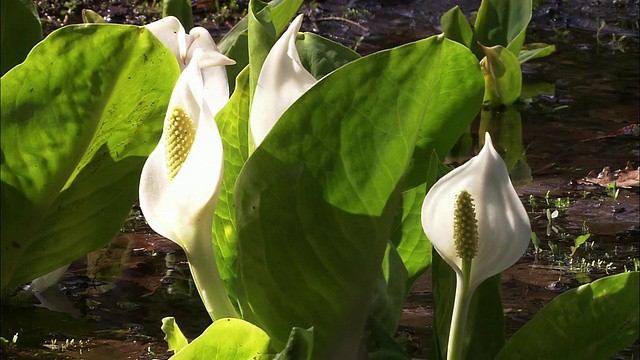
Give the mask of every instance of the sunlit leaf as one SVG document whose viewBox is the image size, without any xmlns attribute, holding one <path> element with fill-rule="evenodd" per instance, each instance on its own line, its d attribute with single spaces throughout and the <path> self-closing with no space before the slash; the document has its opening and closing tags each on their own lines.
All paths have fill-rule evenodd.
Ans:
<svg viewBox="0 0 640 360">
<path fill-rule="evenodd" d="M 213 232 L 214 251 L 220 273 L 228 293 L 233 302 L 237 301 L 236 287 L 237 275 L 237 258 L 238 248 L 237 241 L 236 216 L 234 198 L 234 190 L 236 179 L 249 155 L 248 145 L 249 141 L 248 125 L 249 113 L 249 72 L 247 68 L 237 76 L 236 89 L 227 104 L 215 117 L 223 141 L 224 161 L 224 171 L 221 189 L 214 217 Z"/>
<path fill-rule="evenodd" d="M 548 56 L 553 53 L 556 49 L 555 45 L 550 45 L 543 43 L 531 43 L 523 45 L 518 55 L 518 59 L 521 64 L 531 60 Z"/>
<path fill-rule="evenodd" d="M 292 326 L 314 327 L 314 357 L 350 358 L 358 348 L 368 313 L 367 303 L 372 296 L 400 196 L 403 178 L 411 159 L 424 162 L 423 183 L 433 149 L 444 149 L 449 139 L 433 139 L 423 134 L 441 135 L 436 130 L 451 123 L 455 132 L 467 126 L 470 118 L 460 120 L 444 119 L 450 108 L 475 107 L 464 111 L 477 111 L 482 93 L 482 80 L 475 57 L 463 46 L 440 37 L 428 39 L 352 61 L 321 80 L 290 107 L 245 165 L 236 184 L 235 202 L 240 249 L 238 261 L 240 281 L 239 291 L 241 310 L 246 318 L 264 328 L 278 346 L 283 346 Z M 414 157 L 414 145 L 418 139 L 428 157 Z"/>
<path fill-rule="evenodd" d="M 188 345 L 188 340 L 183 334 L 181 330 L 176 322 L 174 317 L 166 317 L 162 319 L 162 324 L 161 328 L 165 335 L 164 339 L 168 344 L 168 350 L 171 351 L 177 352 L 179 351 Z"/>
<path fill-rule="evenodd" d="M 468 21 L 458 6 L 455 7 L 446 12 L 441 18 L 441 25 L 442 31 L 447 38 L 458 42 L 464 45 L 468 48 L 471 48 L 474 43 L 474 35 Z"/>
<path fill-rule="evenodd" d="M 638 306 L 640 299 L 640 272 L 628 272 L 603 278 L 561 294 L 541 310 L 515 334 L 511 338 L 495 359 L 512 359 L 528 357 L 534 353 L 537 358 L 552 359 L 605 359 L 637 340 L 640 334 L 640 310 Z"/>
<path fill-rule="evenodd" d="M 220 360 L 242 360 L 257 359 L 262 355 L 266 355 L 272 353 L 269 336 L 262 330 L 258 327 L 248 322 L 241 319 L 223 318 L 216 321 L 212 324 L 200 335 L 185 347 L 174 355 L 171 359 L 176 360 L 190 360 L 197 359 Z"/>
<path fill-rule="evenodd" d="M 140 27 L 104 24 L 67 26 L 51 34 L 32 51 L 25 62 L 2 77 L 2 213 L 2 286 L 19 285 L 70 262 L 107 243 L 119 230 L 136 198 L 140 171 L 145 159 L 158 141 L 168 100 L 179 71 L 174 57 L 151 33 Z"/>
</svg>

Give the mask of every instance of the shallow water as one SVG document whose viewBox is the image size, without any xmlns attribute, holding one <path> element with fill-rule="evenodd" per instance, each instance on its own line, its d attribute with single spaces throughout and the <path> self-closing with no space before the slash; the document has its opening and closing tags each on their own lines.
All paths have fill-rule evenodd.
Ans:
<svg viewBox="0 0 640 360">
<path fill-rule="evenodd" d="M 530 214 L 533 230 L 540 239 L 542 252 L 536 256 L 532 245 L 519 263 L 503 274 L 503 293 L 508 337 L 555 296 L 584 282 L 635 267 L 633 259 L 640 259 L 638 188 L 621 189 L 616 200 L 604 188 L 578 183 L 592 170 L 600 171 L 605 165 L 615 169 L 624 168 L 627 162 L 639 163 L 639 139 L 637 135 L 602 137 L 639 121 L 640 80 L 637 19 L 639 2 L 615 2 L 625 6 L 586 1 L 570 2 L 541 1 L 536 9 L 526 42 L 541 41 L 557 45 L 557 52 L 549 57 L 527 63 L 523 69 L 525 86 L 547 89 L 544 95 L 525 99 L 519 107 L 521 120 L 501 126 L 494 135 L 505 150 L 523 148 L 526 155 L 517 166 L 518 192 Z M 207 327 L 209 319 L 190 280 L 184 254 L 176 245 L 155 235 L 124 233 L 106 247 L 72 264 L 53 297 L 69 308 L 67 314 L 31 307 L 2 309 L 2 336 L 9 339 L 18 332 L 18 346 L 6 358 L 66 358 L 106 359 L 121 358 L 156 359 L 169 357 L 160 327 L 162 316 L 174 316 L 187 336 L 193 338 Z M 302 10 L 310 16 L 304 30 L 317 32 L 356 48 L 363 54 L 437 34 L 440 15 L 458 3 L 466 14 L 477 8 L 479 1 L 402 1 L 336 1 L 306 4 Z M 414 357 L 424 358 L 431 339 L 432 314 L 429 272 L 414 287 L 406 305 L 400 333 L 415 347 Z M 592 235 L 572 258 L 567 256 L 574 239 L 582 234 L 585 226 Z M 480 129 L 492 128 L 478 118 L 468 134 L 477 148 Z M 637 343 L 614 357 L 618 359 L 640 358 Z M 476 151 L 472 149 L 449 159 L 457 163 Z M 558 210 L 558 215 L 550 225 L 546 209 Z M 598 17 L 608 23 L 596 38 Z M 133 215 L 130 228 L 145 228 Z M 76 340 L 63 351 L 59 350 L 67 338 Z M 552 254 L 548 242 L 558 245 L 558 255 Z M 611 42 L 614 35 L 627 37 L 620 43 Z M 225 26 L 208 27 L 222 33 Z M 45 354 L 32 349 L 47 350 Z"/>
</svg>

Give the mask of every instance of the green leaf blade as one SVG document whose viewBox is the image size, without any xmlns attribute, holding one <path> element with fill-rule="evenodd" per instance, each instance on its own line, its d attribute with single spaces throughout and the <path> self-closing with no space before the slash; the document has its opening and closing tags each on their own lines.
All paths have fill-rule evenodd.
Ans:
<svg viewBox="0 0 640 360">
<path fill-rule="evenodd" d="M 244 317 L 264 328 L 278 347 L 283 345 L 292 326 L 314 327 L 314 358 L 353 356 L 358 347 L 368 314 L 368 305 L 372 296 L 399 199 L 404 177 L 426 121 L 436 116 L 427 111 L 436 99 L 448 102 L 444 97 L 468 86 L 473 88 L 471 99 L 479 108 L 482 92 L 482 79 L 477 62 L 467 48 L 447 40 L 434 37 L 351 62 L 325 77 L 300 98 L 282 117 L 262 144 L 248 160 L 238 179 L 235 197 L 239 242 L 240 305 Z M 461 68 L 463 80 L 451 75 L 446 59 L 456 59 L 456 73 Z M 442 150 L 449 143 L 447 139 L 439 147 L 434 140 L 420 143 L 429 147 L 429 157 L 435 147 Z M 427 133 L 444 124 L 426 124 Z M 448 111 L 441 111 L 437 118 L 444 117 Z M 466 127 L 470 118 L 462 121 Z"/>
<path fill-rule="evenodd" d="M 548 359 L 602 359 L 607 358 L 637 340 L 640 334 L 640 311 L 638 307 L 640 300 L 640 272 L 629 272 L 603 278 L 564 293 L 556 298 L 541 310 L 515 334 L 511 338 L 495 359 L 513 359 L 535 353 L 537 357 Z"/>
<path fill-rule="evenodd" d="M 136 198 L 140 171 L 145 159 L 158 141 L 168 100 L 179 72 L 175 59 L 151 33 L 139 27 L 104 24 L 68 26 L 53 33 L 30 53 L 26 61 L 9 72 L 2 79 L 2 249 L 13 249 L 13 253 L 3 251 L 3 288 L 13 276 L 11 268 L 22 269 L 10 283 L 17 285 L 61 266 L 106 243 L 118 230 Z M 86 231 L 97 231 L 98 237 L 82 238 Z M 59 258 L 45 255 L 58 252 L 65 255 Z M 82 224 L 83 230 L 73 228 Z"/>
</svg>

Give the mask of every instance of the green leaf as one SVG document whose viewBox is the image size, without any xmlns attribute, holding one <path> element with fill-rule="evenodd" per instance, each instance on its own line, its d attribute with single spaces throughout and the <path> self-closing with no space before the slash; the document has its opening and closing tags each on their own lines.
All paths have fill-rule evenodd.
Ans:
<svg viewBox="0 0 640 360">
<path fill-rule="evenodd" d="M 275 0 L 270 2 L 266 5 L 271 8 L 272 17 L 274 26 L 278 34 L 281 34 L 298 10 L 303 0 Z M 221 52 L 226 54 L 228 50 L 232 47 L 236 40 L 242 33 L 246 33 L 248 26 L 248 17 L 245 16 L 222 38 L 218 45 L 218 47 Z"/>
<path fill-rule="evenodd" d="M 371 334 L 370 338 L 376 346 L 368 354 L 370 360 L 409 360 L 411 358 L 406 352 L 401 345 L 396 342 L 373 317 L 369 317 L 367 324 Z"/>
<path fill-rule="evenodd" d="M 333 41 L 312 33 L 301 33 L 296 40 L 296 46 L 303 66 L 317 79 L 321 78 L 337 68 L 351 61 L 358 59 L 360 56 L 351 49 Z"/>
<path fill-rule="evenodd" d="M 277 37 L 276 30 L 272 22 L 270 8 L 263 2 L 259 0 L 251 0 L 249 4 L 249 11 L 248 15 L 249 20 L 248 27 L 248 56 L 250 65 L 250 99 L 252 99 L 263 64 L 271 48 L 276 41 Z"/>
<path fill-rule="evenodd" d="M 86 9 L 82 9 L 82 15 L 83 23 L 107 23 L 107 22 L 101 15 L 96 12 L 92 10 L 88 9 L 84 8 Z"/>
<path fill-rule="evenodd" d="M 43 35 L 40 21 L 36 6 L 34 2 L 30 0 L 2 0 L 0 7 L 0 69 L 2 76 L 10 69 L 24 60 L 29 52 L 36 43 L 42 40 Z"/>
<path fill-rule="evenodd" d="M 260 356 L 272 353 L 269 336 L 262 330 L 258 327 L 242 319 L 225 318 L 214 321 L 203 333 L 181 350 L 170 359 L 175 360 L 187 359 L 186 360 L 202 359 L 213 360 L 249 360 L 259 358 Z"/>
<path fill-rule="evenodd" d="M 162 323 L 161 330 L 166 334 L 164 339 L 168 344 L 168 350 L 171 351 L 177 352 L 179 351 L 188 345 L 188 340 L 184 335 L 176 322 L 174 317 L 166 317 L 162 319 Z"/>
<path fill-rule="evenodd" d="M 194 22 L 192 13 L 191 2 L 190 0 L 163 0 L 163 8 L 162 17 L 174 16 L 179 19 L 179 20 L 188 34 L 190 29 L 194 27 Z"/>
<path fill-rule="evenodd" d="M 484 79 L 475 58 L 468 56 L 471 52 L 461 44 L 451 41 L 444 41 L 438 52 L 414 62 L 408 60 L 400 63 L 410 66 L 417 66 L 418 61 L 423 66 L 445 69 L 455 65 L 455 71 L 447 72 L 431 72 L 423 81 L 435 89 L 449 89 L 445 91 L 428 91 L 426 84 L 421 92 L 416 93 L 417 97 L 422 97 L 427 104 L 424 124 L 420 131 L 419 138 L 407 177 L 404 190 L 415 188 L 424 183 L 429 171 L 429 161 L 434 150 L 440 159 L 444 159 L 477 114 L 482 104 L 483 89 Z"/>
<path fill-rule="evenodd" d="M 514 54 L 518 54 L 524 42 L 527 27 L 532 15 L 532 0 L 483 0 L 480 6 L 475 24 L 475 34 L 478 41 L 483 45 L 488 47 L 499 45 L 509 49 Z M 474 51 L 480 60 L 482 57 L 481 51 Z"/>
<path fill-rule="evenodd" d="M 501 46 L 499 45 L 490 48 L 482 47 L 486 55 L 480 63 L 482 70 L 485 75 L 485 87 L 484 102 L 493 107 L 511 106 L 517 100 L 520 95 L 522 86 L 522 74 L 518 58 L 512 52 Z"/>
<path fill-rule="evenodd" d="M 462 44 L 469 48 L 474 44 L 474 35 L 469 23 L 457 5 L 455 7 L 446 12 L 441 18 L 441 25 L 442 31 L 446 37 Z"/>
<path fill-rule="evenodd" d="M 233 191 L 239 172 L 249 156 L 249 143 L 253 141 L 249 139 L 249 86 L 248 82 L 249 71 L 247 67 L 237 78 L 236 89 L 225 108 L 215 117 L 223 140 L 223 146 L 225 158 L 223 182 L 214 220 L 214 243 L 217 263 L 230 297 L 236 301 L 236 286 L 237 272 L 236 268 L 237 248 L 237 237 L 235 221 L 235 210 L 233 196 Z M 296 43 L 302 50 L 300 55 L 302 63 L 318 78 L 351 60 L 358 55 L 341 45 L 311 34 L 304 34 L 304 40 L 300 40 Z M 315 50 L 310 50 L 311 46 L 316 46 Z"/>
<path fill-rule="evenodd" d="M 513 359 L 526 357 L 535 354 L 537 358 L 552 359 L 606 359 L 638 339 L 640 331 L 640 311 L 638 305 L 640 301 L 640 291 L 639 286 L 640 272 L 629 272 L 603 278 L 561 294 L 542 309 L 515 334 L 511 338 L 495 359 Z"/>
<path fill-rule="evenodd" d="M 518 59 L 521 65 L 522 64 L 530 60 L 531 60 L 548 56 L 553 53 L 556 49 L 555 45 L 550 45 L 543 43 L 530 43 L 522 46 L 522 48 L 518 54 Z"/>
<path fill-rule="evenodd" d="M 289 108 L 246 163 L 237 181 L 235 199 L 239 245 L 240 306 L 244 317 L 269 333 L 276 345 L 282 347 L 292 326 L 314 327 L 314 358 L 351 358 L 359 348 L 373 293 L 399 200 L 403 179 L 413 155 L 414 145 L 426 127 L 435 138 L 447 137 L 449 128 L 437 122 L 433 124 L 422 122 L 440 118 L 444 113 L 430 114 L 428 109 L 452 106 L 448 101 L 469 100 L 469 95 L 457 94 L 471 84 L 476 104 L 480 103 L 482 78 L 476 60 L 466 48 L 442 37 L 433 37 L 350 62 L 322 79 Z M 423 142 L 430 157 L 437 139 Z M 457 122 L 447 119 L 455 131 Z M 437 99 L 443 103 L 431 103 Z"/>
<path fill-rule="evenodd" d="M 216 121 L 223 141 L 224 161 L 224 171 L 220 193 L 214 217 L 213 228 L 213 234 L 214 250 L 218 267 L 229 296 L 233 302 L 237 302 L 237 255 L 238 251 L 234 191 L 236 180 L 244 164 L 249 156 L 248 151 L 249 135 L 248 131 L 249 123 L 249 71 L 247 67 L 237 78 L 236 89 L 226 106 L 216 115 Z"/>
<path fill-rule="evenodd" d="M 493 359 L 503 346 L 505 336 L 504 316 L 501 298 L 501 286 L 500 273 L 484 281 L 474 292 L 470 305 L 467 320 L 462 359 Z M 432 265 L 432 286 L 434 306 L 434 343 L 431 350 L 430 358 L 441 359 L 447 359 L 446 354 L 456 286 L 456 275 L 449 265 L 442 259 L 434 249 Z"/>
<path fill-rule="evenodd" d="M 371 316 L 376 322 L 381 329 L 389 335 L 394 335 L 398 326 L 408 291 L 407 286 L 407 271 L 393 244 L 388 243 L 382 263 L 382 268 L 378 277 L 371 310 Z"/>
<path fill-rule="evenodd" d="M 283 351 L 278 354 L 273 360 L 307 360 L 311 359 L 313 344 L 313 328 L 306 330 L 295 326 L 291 331 L 288 341 Z"/>
<path fill-rule="evenodd" d="M 405 297 L 415 282 L 423 273 L 427 271 L 431 263 L 431 244 L 422 229 L 421 220 L 422 205 L 428 189 L 434 184 L 438 177 L 438 173 L 439 159 L 434 149 L 429 160 L 428 170 L 426 178 L 426 182 L 414 188 L 406 190 L 402 193 L 401 205 L 394 221 L 395 225 L 390 240 L 396 248 L 398 253 L 401 258 L 407 272 L 407 283 L 405 287 Z"/>
<path fill-rule="evenodd" d="M 140 172 L 146 157 L 152 151 L 160 136 L 164 115 L 173 86 L 179 74 L 175 58 L 151 33 L 140 27 L 105 24 L 66 26 L 54 32 L 34 48 L 24 63 L 7 73 L 1 80 L 2 92 L 2 176 L 2 287 L 24 283 L 72 261 L 105 244 L 118 232 L 136 198 Z"/>
</svg>

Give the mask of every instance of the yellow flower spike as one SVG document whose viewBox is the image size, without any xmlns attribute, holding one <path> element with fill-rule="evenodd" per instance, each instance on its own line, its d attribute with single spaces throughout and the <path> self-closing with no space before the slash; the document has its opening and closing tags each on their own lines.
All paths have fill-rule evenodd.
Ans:
<svg viewBox="0 0 640 360">
<path fill-rule="evenodd" d="M 484 147 L 477 156 L 447 174 L 432 186 L 425 198 L 422 209 L 422 223 L 425 233 L 438 253 L 455 271 L 457 278 L 456 294 L 447 355 L 447 359 L 459 359 L 462 353 L 464 331 L 469 303 L 474 292 L 478 285 L 488 278 L 503 271 L 518 261 L 527 248 L 531 233 L 529 218 L 510 180 L 505 163 L 494 148 L 489 134 L 486 133 Z M 461 236 L 474 238 L 474 231 L 477 231 L 477 249 L 474 242 L 460 241 Z"/>
</svg>

